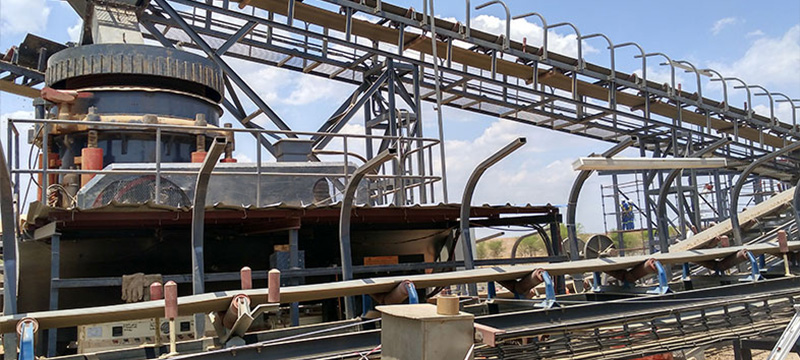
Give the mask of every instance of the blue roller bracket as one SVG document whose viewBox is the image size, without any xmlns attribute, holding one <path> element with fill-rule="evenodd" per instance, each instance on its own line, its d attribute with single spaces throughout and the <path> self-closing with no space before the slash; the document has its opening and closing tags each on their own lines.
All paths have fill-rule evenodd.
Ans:
<svg viewBox="0 0 800 360">
<path fill-rule="evenodd" d="M 407 292 L 408 292 L 409 304 L 419 304 L 419 299 L 418 294 L 415 287 L 413 283 L 409 282 L 406 284 Z"/>
<path fill-rule="evenodd" d="M 487 285 L 487 297 L 490 299 L 492 299 L 496 297 L 496 287 L 494 282 L 493 281 L 489 281 Z"/>
<path fill-rule="evenodd" d="M 34 321 L 30 320 L 22 319 L 19 330 L 21 336 L 20 345 L 19 360 L 35 360 L 34 347 L 34 334 L 36 330 L 36 325 Z"/>
<path fill-rule="evenodd" d="M 545 286 L 545 292 L 546 298 L 540 303 L 535 305 L 535 307 L 543 308 L 548 309 L 561 306 L 556 302 L 554 283 L 551 277 L 547 271 L 542 271 L 541 273 Z"/>
<path fill-rule="evenodd" d="M 748 250 L 746 253 L 751 265 L 751 274 L 746 278 L 740 281 L 747 282 L 752 282 L 762 280 L 764 279 L 760 273 L 760 268 L 758 259 Z"/>
<path fill-rule="evenodd" d="M 657 270 L 658 286 L 655 287 L 647 292 L 649 294 L 654 294 L 661 295 L 673 292 L 669 287 L 669 285 L 667 273 L 662 265 L 659 261 L 655 261 L 654 264 Z"/>
</svg>

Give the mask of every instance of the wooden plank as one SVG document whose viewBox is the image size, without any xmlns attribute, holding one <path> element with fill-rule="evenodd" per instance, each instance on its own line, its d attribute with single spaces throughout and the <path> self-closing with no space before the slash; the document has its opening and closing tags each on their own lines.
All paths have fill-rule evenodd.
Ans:
<svg viewBox="0 0 800 360">
<path fill-rule="evenodd" d="M 739 214 L 740 224 L 743 225 L 770 213 L 781 210 L 782 207 L 789 206 L 797 189 L 793 187 L 778 194 L 744 211 Z M 670 252 L 680 252 L 704 247 L 713 240 L 720 236 L 732 233 L 732 224 L 730 219 L 727 219 L 705 230 L 671 246 L 670 247 Z"/>
<path fill-rule="evenodd" d="M 699 262 L 723 258 L 740 250 L 744 247 L 731 247 L 714 249 L 694 250 L 685 252 L 613 258 L 593 259 L 551 264 L 495 267 L 444 273 L 386 277 L 319 284 L 285 287 L 281 289 L 281 302 L 285 303 L 388 292 L 404 280 L 410 280 L 418 287 L 434 287 L 458 284 L 518 279 L 539 268 L 547 270 L 552 276 L 577 273 L 629 269 L 651 258 L 655 258 L 665 264 L 680 264 L 688 262 Z M 14 330 L 17 322 L 24 317 L 36 318 L 42 328 L 62 327 L 158 317 L 164 317 L 164 300 L 139 303 L 64 310 L 38 312 L 0 317 L 0 331 L 6 333 Z M 226 291 L 181 297 L 178 302 L 180 315 L 226 310 L 232 298 L 240 293 L 249 295 L 254 306 L 267 302 L 267 289 L 259 289 Z M 777 243 L 768 243 L 746 247 L 756 255 L 781 253 Z M 800 250 L 800 241 L 789 242 L 790 251 Z"/>
<path fill-rule="evenodd" d="M 723 158 L 615 158 L 593 157 L 581 157 L 572 164 L 574 170 L 661 170 L 684 169 L 698 169 L 721 168 L 727 166 L 727 159 Z"/>
<path fill-rule="evenodd" d="M 30 98 L 36 98 L 40 97 L 40 90 L 26 86 L 20 85 L 10 81 L 4 80 L 0 80 L 0 91 L 5 92 L 11 93 L 17 95 Z"/>
</svg>

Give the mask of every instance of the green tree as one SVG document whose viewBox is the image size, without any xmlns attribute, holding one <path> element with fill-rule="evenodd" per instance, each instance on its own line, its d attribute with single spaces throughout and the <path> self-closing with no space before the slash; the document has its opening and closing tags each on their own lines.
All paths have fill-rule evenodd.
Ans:
<svg viewBox="0 0 800 360">
<path fill-rule="evenodd" d="M 487 258 L 487 252 L 488 254 L 487 246 L 486 242 L 482 242 L 477 244 L 477 258 L 479 259 L 483 259 Z"/>
<path fill-rule="evenodd" d="M 489 251 L 489 256 L 493 258 L 496 258 L 501 256 L 504 250 L 504 245 L 502 241 L 491 241 L 486 243 Z"/>
</svg>

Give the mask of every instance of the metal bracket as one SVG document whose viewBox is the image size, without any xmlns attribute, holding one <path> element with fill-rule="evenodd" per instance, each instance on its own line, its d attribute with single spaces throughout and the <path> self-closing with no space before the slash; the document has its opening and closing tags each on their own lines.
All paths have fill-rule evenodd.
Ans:
<svg viewBox="0 0 800 360">
<path fill-rule="evenodd" d="M 746 255 L 751 265 L 751 274 L 744 279 L 739 280 L 745 282 L 753 282 L 758 281 L 764 279 L 760 273 L 760 269 L 759 262 L 757 258 L 750 251 L 746 251 Z"/>
<path fill-rule="evenodd" d="M 34 334 L 37 332 L 39 326 L 37 320 L 27 317 L 21 320 L 17 325 L 17 332 L 20 336 L 19 353 L 19 360 L 35 360 Z"/>
<path fill-rule="evenodd" d="M 543 308 L 548 309 L 561 306 L 556 302 L 554 283 L 552 278 L 546 270 L 541 271 L 541 276 L 545 285 L 545 294 L 546 298 L 540 303 L 535 305 L 535 307 Z"/>
<path fill-rule="evenodd" d="M 409 304 L 419 304 L 419 297 L 414 284 L 412 283 L 414 282 L 406 282 L 406 287 L 408 294 L 408 298 Z"/>
<path fill-rule="evenodd" d="M 668 275 L 663 266 L 659 261 L 654 261 L 654 264 L 657 270 L 657 274 L 658 286 L 657 286 L 646 293 L 650 294 L 654 294 L 661 295 L 673 292 L 669 287 Z"/>
</svg>

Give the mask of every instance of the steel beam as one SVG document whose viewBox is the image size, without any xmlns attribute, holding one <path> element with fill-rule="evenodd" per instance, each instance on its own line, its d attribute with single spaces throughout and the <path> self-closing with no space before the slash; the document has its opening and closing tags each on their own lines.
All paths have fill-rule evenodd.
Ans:
<svg viewBox="0 0 800 360">
<path fill-rule="evenodd" d="M 204 244 L 205 208 L 207 193 L 207 187 L 213 170 L 220 156 L 223 152 L 227 144 L 226 138 L 223 137 L 214 139 L 202 164 L 198 173 L 196 184 L 194 190 L 194 196 L 192 210 L 192 227 L 191 231 L 192 253 L 192 284 L 193 294 L 201 294 L 205 292 L 204 283 L 205 274 L 204 269 Z M 196 338 L 202 338 L 204 335 L 204 324 L 205 326 L 204 314 L 195 314 L 195 334 Z"/>
<path fill-rule="evenodd" d="M 798 182 L 795 187 L 795 191 L 794 196 L 793 203 L 795 219 L 795 225 L 797 232 L 797 236 L 800 240 L 800 179 L 798 179 Z"/>
<path fill-rule="evenodd" d="M 474 269 L 474 259 L 472 251 L 472 243 L 469 232 L 469 222 L 471 206 L 471 201 L 478 182 L 487 169 L 515 151 L 526 143 L 526 138 L 522 137 L 516 139 L 480 163 L 473 171 L 464 189 L 460 211 L 460 225 L 462 248 L 465 265 L 466 270 Z M 468 294 L 472 296 L 477 296 L 477 287 L 473 284 L 469 284 Z"/>
<path fill-rule="evenodd" d="M 738 213 L 739 213 L 738 204 L 740 193 L 744 184 L 749 176 L 755 169 L 757 167 L 780 156 L 800 149 L 800 142 L 796 142 L 759 158 L 754 161 L 747 167 L 743 170 L 732 190 L 731 201 L 731 205 L 732 209 L 731 214 L 731 221 L 734 237 L 735 245 L 740 246 L 743 242 Z M 795 188 L 795 197 L 799 191 Z"/>
<path fill-rule="evenodd" d="M 228 76 L 250 99 L 280 130 L 291 130 L 287 124 L 269 107 L 247 83 L 239 76 L 233 68 L 229 66 L 213 48 L 201 38 L 201 37 L 177 12 L 166 0 L 154 0 L 178 25 L 195 43 L 199 47 L 204 51 L 209 58 L 221 68 Z M 296 135 L 290 134 L 286 135 L 290 137 L 296 137 Z"/>
<path fill-rule="evenodd" d="M 4 282 L 3 297 L 4 295 L 3 314 L 10 315 L 16 314 L 17 310 L 17 276 L 18 272 L 17 257 L 18 253 L 17 248 L 17 232 L 11 176 L 3 148 L 2 141 L 0 141 L 0 212 L 2 224 L 2 234 L 3 256 Z M 12 331 L 3 335 L 4 353 L 5 359 L 16 359 L 17 355 L 16 350 L 16 333 Z"/>
<path fill-rule="evenodd" d="M 347 281 L 353 279 L 352 260 L 350 237 L 351 230 L 350 225 L 351 215 L 354 198 L 359 184 L 364 176 L 381 166 L 385 162 L 395 158 L 397 150 L 394 148 L 390 148 L 380 153 L 355 170 L 346 185 L 343 197 L 340 215 L 339 226 L 339 239 L 342 274 L 342 280 Z M 345 297 L 345 313 L 348 319 L 355 316 L 353 299 L 349 297 Z"/>
<path fill-rule="evenodd" d="M 658 233 L 660 244 L 660 248 L 662 252 L 669 252 L 669 238 L 666 206 L 667 198 L 672 183 L 681 173 L 684 169 L 676 169 L 671 171 L 661 184 L 661 187 L 656 204 L 657 208 L 657 212 L 656 216 L 658 228 Z M 704 148 L 690 154 L 686 157 L 693 158 L 698 158 L 706 155 L 731 142 L 731 138 L 723 138 L 711 144 Z M 682 194 L 677 195 L 682 197 Z"/>
</svg>

